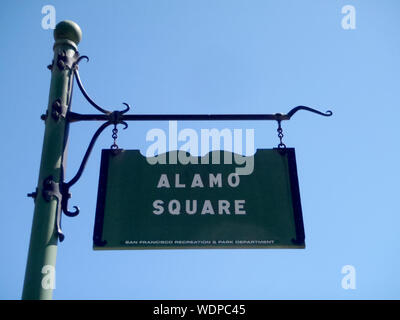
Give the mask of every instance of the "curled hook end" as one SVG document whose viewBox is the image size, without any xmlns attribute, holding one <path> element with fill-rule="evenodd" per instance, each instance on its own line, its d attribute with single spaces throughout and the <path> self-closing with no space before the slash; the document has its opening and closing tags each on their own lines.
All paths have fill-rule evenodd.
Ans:
<svg viewBox="0 0 400 320">
<path fill-rule="evenodd" d="M 127 122 L 123 121 L 119 122 L 124 125 L 123 130 L 127 129 L 128 127 L 128 126 Z"/>
<path fill-rule="evenodd" d="M 65 214 L 70 217 L 74 217 L 78 215 L 80 212 L 80 210 L 78 206 L 74 206 L 73 209 L 74 207 L 74 211 L 70 211 L 66 209 L 64 211 Z"/>
<path fill-rule="evenodd" d="M 65 240 L 65 235 L 61 232 L 63 231 L 58 231 L 58 237 L 60 242 L 63 242 L 64 238 Z"/>
<path fill-rule="evenodd" d="M 289 120 L 297 111 L 302 110 L 303 110 L 318 114 L 322 116 L 328 116 L 326 117 L 332 116 L 333 112 L 330 110 L 329 110 L 324 113 L 315 109 L 305 106 L 297 106 L 288 112 L 286 116 L 287 116 Z"/>
<path fill-rule="evenodd" d="M 129 104 L 124 102 L 123 105 L 127 106 L 126 107 L 122 112 L 121 110 L 121 114 L 123 114 L 129 111 L 131 108 Z"/>
<path fill-rule="evenodd" d="M 80 61 L 84 59 L 88 62 L 89 62 L 89 57 L 85 55 L 81 56 L 80 56 L 75 63 L 77 66 L 80 62 Z"/>
</svg>

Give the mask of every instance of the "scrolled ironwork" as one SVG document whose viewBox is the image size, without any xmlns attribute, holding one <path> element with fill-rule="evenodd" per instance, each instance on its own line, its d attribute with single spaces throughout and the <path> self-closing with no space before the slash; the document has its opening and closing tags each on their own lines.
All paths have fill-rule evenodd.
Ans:
<svg viewBox="0 0 400 320">
<path fill-rule="evenodd" d="M 125 109 L 121 110 L 110 111 L 100 106 L 91 99 L 84 87 L 80 78 L 78 68 L 79 62 L 85 59 L 89 61 L 88 56 L 79 56 L 73 66 L 73 70 L 77 84 L 82 94 L 91 105 L 106 116 L 105 121 L 95 132 L 90 142 L 82 160 L 78 170 L 71 180 L 67 182 L 62 182 L 60 186 L 61 200 L 61 209 L 66 216 L 72 217 L 77 216 L 80 212 L 79 206 L 74 206 L 74 211 L 68 210 L 68 202 L 71 196 L 69 192 L 70 188 L 80 179 L 82 175 L 94 146 L 99 136 L 108 126 L 113 125 L 116 127 L 118 124 L 122 124 L 124 130 L 129 126 L 123 119 L 123 115 L 130 110 L 130 105 L 124 101 Z M 71 114 L 79 115 L 68 110 L 67 121 L 71 122 Z"/>
<path fill-rule="evenodd" d="M 98 105 L 88 94 L 83 85 L 79 74 L 78 67 L 81 60 L 86 59 L 88 63 L 90 57 L 83 55 L 85 56 L 80 56 L 76 61 L 73 66 L 74 73 L 76 80 L 76 81 L 81 92 L 88 102 L 96 109 L 102 113 L 108 115 L 112 113 L 112 111 L 107 110 L 104 108 Z M 126 103 L 125 102 L 123 103 L 126 107 L 124 110 L 120 111 L 123 114 L 130 110 L 130 106 Z"/>
<path fill-rule="evenodd" d="M 283 136 L 281 121 L 286 120 L 290 120 L 295 113 L 301 110 L 308 111 L 323 116 L 330 117 L 333 113 L 329 110 L 324 112 L 305 106 L 298 106 L 293 108 L 286 114 L 277 113 L 273 114 L 166 114 L 162 115 L 156 114 L 126 114 L 131 108 L 129 104 L 124 102 L 125 109 L 121 110 L 110 111 L 97 104 L 87 93 L 82 83 L 79 72 L 79 63 L 84 59 L 89 61 L 89 57 L 85 56 L 78 56 L 72 66 L 73 74 L 74 75 L 78 86 L 81 92 L 88 102 L 97 110 L 102 114 L 81 114 L 73 112 L 68 109 L 65 120 L 69 123 L 80 121 L 105 121 L 95 132 L 88 146 L 78 170 L 71 180 L 67 182 L 61 181 L 58 193 L 53 194 L 61 204 L 61 210 L 68 216 L 73 217 L 78 215 L 80 211 L 79 207 L 74 206 L 74 211 L 68 211 L 68 201 L 72 195 L 68 191 L 81 177 L 94 146 L 101 133 L 110 125 L 114 125 L 113 135 L 114 143 L 114 149 L 120 150 L 116 144 L 117 132 L 117 125 L 122 124 L 125 130 L 128 126 L 127 121 L 166 121 L 170 120 L 185 121 L 210 121 L 214 120 L 218 121 L 231 120 L 272 120 L 278 122 L 278 136 L 280 141 L 278 148 L 283 151 L 286 147 L 282 140 Z M 59 213 L 57 217 L 57 228 L 61 242 L 64 238 L 61 228 L 61 217 Z"/>
<path fill-rule="evenodd" d="M 297 106 L 289 111 L 287 114 L 288 120 L 298 111 L 301 110 L 303 110 L 318 114 L 322 116 L 328 117 L 333 115 L 333 113 L 331 110 L 327 110 L 325 113 L 309 107 L 305 106 Z"/>
</svg>

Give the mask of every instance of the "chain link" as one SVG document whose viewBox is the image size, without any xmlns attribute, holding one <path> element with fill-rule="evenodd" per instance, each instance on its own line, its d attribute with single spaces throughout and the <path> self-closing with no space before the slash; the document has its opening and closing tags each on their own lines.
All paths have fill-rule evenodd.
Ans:
<svg viewBox="0 0 400 320">
<path fill-rule="evenodd" d="M 281 149 L 285 149 L 286 147 L 286 146 L 283 142 L 283 136 L 284 138 L 283 131 L 281 126 L 281 122 L 282 121 L 278 120 L 278 129 L 277 129 L 279 141 L 280 141 L 278 145 L 278 148 Z"/>
<path fill-rule="evenodd" d="M 119 149 L 118 144 L 117 146 L 116 141 L 118 137 L 117 133 L 118 134 L 117 124 L 114 124 L 114 129 L 112 131 L 112 137 L 114 141 L 113 142 L 113 143 L 110 148 L 114 150 Z"/>
</svg>

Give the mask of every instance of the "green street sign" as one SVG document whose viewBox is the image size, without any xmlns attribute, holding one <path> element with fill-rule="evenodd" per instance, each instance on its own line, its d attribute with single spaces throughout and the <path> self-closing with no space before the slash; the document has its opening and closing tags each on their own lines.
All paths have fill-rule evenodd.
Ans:
<svg viewBox="0 0 400 320">
<path fill-rule="evenodd" d="M 305 248 L 304 231 L 295 156 L 295 151 L 292 147 L 284 149 L 259 149 L 251 160 L 253 164 L 252 172 L 247 174 L 237 174 L 238 165 L 233 161 L 223 161 L 234 156 L 231 152 L 218 151 L 220 158 L 220 164 L 212 164 L 210 153 L 202 157 L 191 157 L 182 151 L 163 154 L 164 159 L 181 159 L 181 154 L 191 160 L 185 164 L 171 161 L 161 164 L 158 157 L 146 158 L 137 150 L 103 150 L 101 164 L 94 234 L 94 249 L 160 249 L 203 248 Z M 250 160 L 250 156 L 241 158 Z"/>
</svg>

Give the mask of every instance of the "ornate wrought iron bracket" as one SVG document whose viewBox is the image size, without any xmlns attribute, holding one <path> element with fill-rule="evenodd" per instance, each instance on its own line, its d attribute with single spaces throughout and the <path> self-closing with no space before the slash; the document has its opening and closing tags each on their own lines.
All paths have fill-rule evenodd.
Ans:
<svg viewBox="0 0 400 320">
<path fill-rule="evenodd" d="M 49 202 L 54 198 L 56 199 L 58 203 L 57 207 L 56 216 L 56 224 L 57 232 L 60 242 L 62 242 L 63 241 L 65 237 L 62 231 L 61 226 L 61 206 L 64 196 L 62 190 L 62 188 L 59 183 L 55 182 L 52 176 L 48 176 L 43 182 L 42 191 L 42 195 L 45 200 L 45 201 Z"/>
<path fill-rule="evenodd" d="M 51 64 L 46 67 L 50 70 L 52 70 L 53 69 L 55 64 L 59 69 L 61 71 L 67 69 L 71 70 L 76 62 L 75 63 L 76 60 L 79 56 L 78 51 L 72 58 L 67 55 L 65 50 L 62 50 L 58 53 L 56 61 L 53 60 Z"/>
<path fill-rule="evenodd" d="M 167 121 L 171 120 L 184 121 L 222 121 L 226 120 L 233 121 L 239 120 L 243 121 L 252 120 L 270 120 L 277 121 L 278 125 L 278 136 L 281 140 L 277 148 L 284 148 L 285 144 L 281 141 L 283 136 L 281 125 L 281 121 L 288 120 L 297 112 L 301 110 L 308 111 L 319 115 L 328 117 L 332 115 L 331 111 L 322 112 L 306 106 L 298 106 L 292 109 L 286 114 L 277 113 L 273 114 L 165 114 L 161 115 L 153 114 L 126 114 L 130 109 L 129 104 L 123 103 L 126 109 L 120 110 L 110 111 L 96 104 L 86 91 L 81 81 L 78 69 L 79 62 L 84 59 L 89 61 L 88 56 L 75 56 L 73 62 L 61 52 L 58 56 L 56 64 L 61 70 L 67 68 L 73 71 L 78 86 L 81 92 L 86 99 L 101 114 L 81 114 L 73 112 L 69 110 L 66 115 L 66 120 L 70 123 L 81 121 L 104 121 L 104 123 L 97 129 L 90 142 L 77 172 L 73 178 L 67 182 L 62 181 L 59 185 L 52 180 L 46 181 L 47 187 L 44 196 L 49 197 L 54 196 L 57 200 L 61 202 L 61 209 L 66 215 L 72 217 L 79 214 L 79 208 L 74 205 L 74 211 L 68 211 L 68 201 L 70 198 L 69 190 L 81 177 L 94 146 L 99 136 L 108 126 L 113 125 L 115 130 L 118 124 L 123 124 L 125 130 L 128 126 L 127 121 Z M 60 225 L 61 217 L 61 211 L 57 212 L 57 228 L 61 242 L 64 238 Z M 55 103 L 52 116 L 56 118 L 61 114 L 59 105 Z M 114 150 L 117 154 L 119 149 Z"/>
<path fill-rule="evenodd" d="M 79 75 L 78 66 L 79 62 L 83 59 L 89 60 L 88 56 L 80 56 L 72 66 L 75 78 L 79 88 L 83 95 L 90 104 L 104 115 L 105 122 L 97 129 L 90 142 L 77 172 L 71 180 L 67 182 L 62 182 L 61 187 L 62 192 L 61 207 L 62 211 L 68 216 L 73 217 L 78 215 L 80 211 L 78 207 L 74 205 L 74 211 L 68 211 L 68 201 L 70 197 L 69 189 L 80 179 L 85 168 L 90 155 L 97 139 L 100 135 L 108 126 L 113 125 L 123 124 L 125 129 L 129 126 L 122 118 L 123 114 L 130 110 L 130 106 L 126 103 L 122 103 L 125 105 L 125 109 L 121 111 L 117 110 L 113 111 L 109 111 L 98 105 L 91 99 L 84 88 Z M 72 123 L 71 118 L 78 114 L 68 111 L 67 116 L 67 121 Z"/>
</svg>

